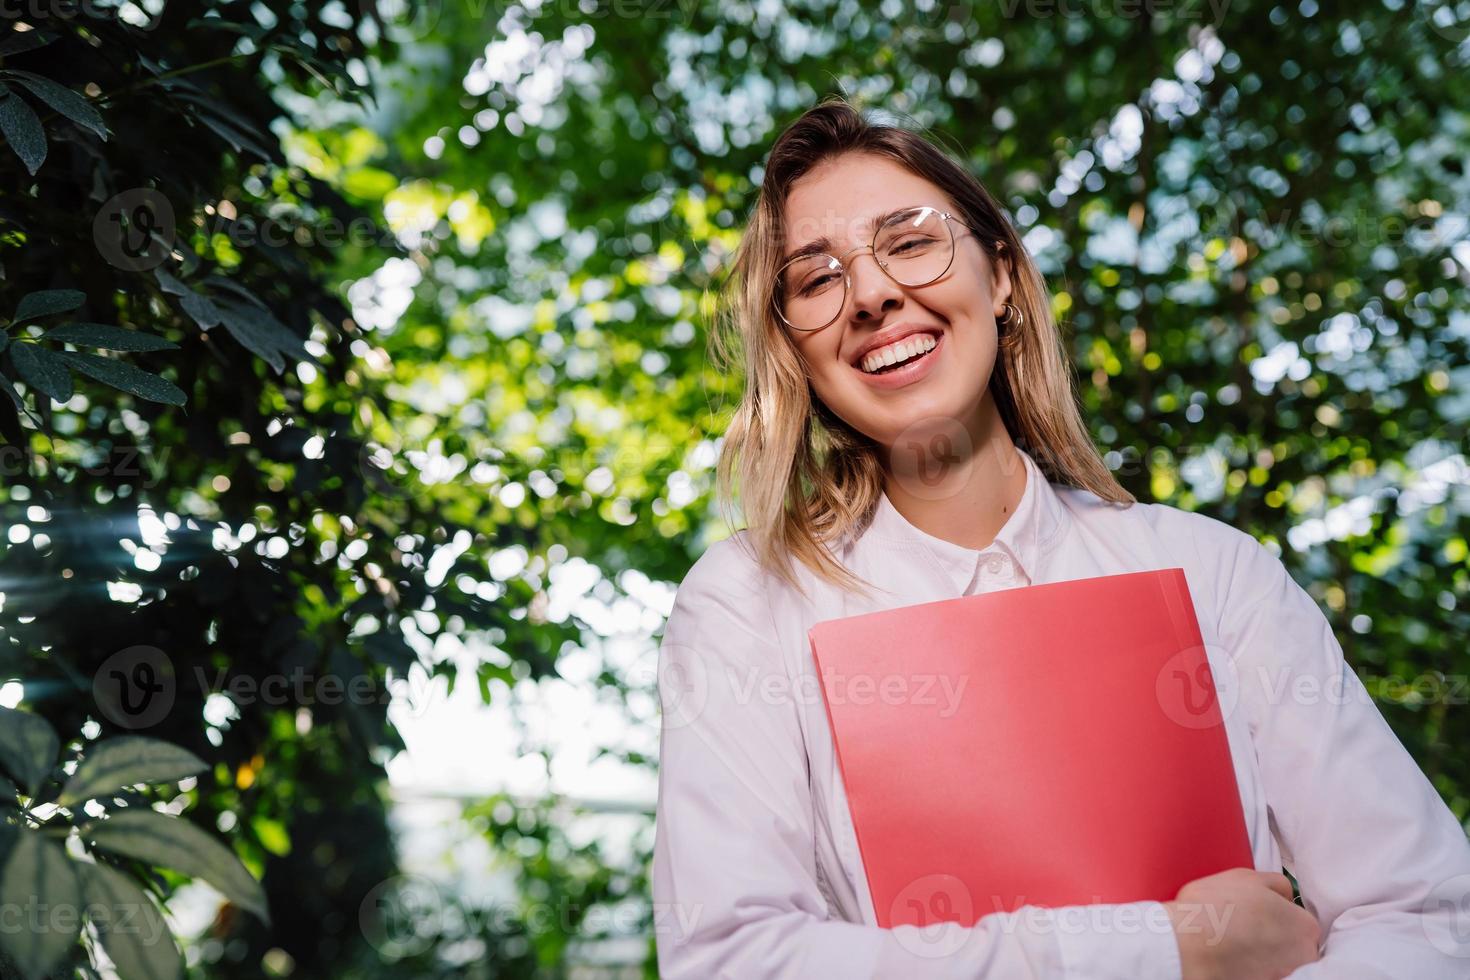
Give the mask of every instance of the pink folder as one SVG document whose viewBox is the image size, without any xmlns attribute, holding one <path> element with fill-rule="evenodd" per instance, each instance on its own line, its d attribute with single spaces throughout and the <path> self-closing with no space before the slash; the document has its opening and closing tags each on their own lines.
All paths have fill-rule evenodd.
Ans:
<svg viewBox="0 0 1470 980">
<path fill-rule="evenodd" d="M 821 622 L 809 634 L 878 923 L 883 927 L 953 921 L 969 926 L 991 912 L 1038 906 L 1172 900 L 1187 881 L 1234 867 L 1254 867 L 1219 701 L 1182 568 L 1170 568 L 1022 587 Z"/>
</svg>

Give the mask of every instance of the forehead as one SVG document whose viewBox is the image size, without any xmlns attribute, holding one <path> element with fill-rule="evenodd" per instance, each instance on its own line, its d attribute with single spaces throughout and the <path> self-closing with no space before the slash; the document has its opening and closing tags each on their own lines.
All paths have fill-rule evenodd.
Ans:
<svg viewBox="0 0 1470 980">
<path fill-rule="evenodd" d="M 951 202 L 936 184 L 911 172 L 889 158 L 867 154 L 851 153 L 825 162 L 794 183 L 786 198 L 784 213 L 784 247 L 788 252 L 816 239 L 825 238 L 838 243 L 861 244 L 872 232 L 871 219 L 893 209 L 913 205 L 931 205 L 953 210 Z"/>
</svg>

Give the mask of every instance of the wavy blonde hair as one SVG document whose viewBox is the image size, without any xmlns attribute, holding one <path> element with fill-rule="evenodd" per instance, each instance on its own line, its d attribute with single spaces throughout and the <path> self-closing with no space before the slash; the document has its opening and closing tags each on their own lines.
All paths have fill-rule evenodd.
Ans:
<svg viewBox="0 0 1470 980">
<path fill-rule="evenodd" d="M 815 396 L 800 354 L 774 311 L 775 282 L 783 252 L 785 199 L 793 183 L 823 162 L 854 151 L 887 157 L 944 190 L 991 260 L 1004 263 L 1011 275 L 1013 304 L 1024 314 L 1020 328 L 1003 328 L 989 387 L 1013 443 L 1027 451 L 1050 481 L 1086 489 L 1111 502 L 1136 502 L 1106 467 L 1081 418 L 1070 359 L 1054 317 L 1045 283 L 1008 220 L 981 182 L 921 133 L 872 121 L 843 97 L 831 96 L 805 112 L 781 133 L 769 153 L 759 194 L 721 294 L 711 338 L 711 357 L 722 370 L 743 374 L 746 385 L 726 433 L 717 466 L 717 496 L 732 528 L 736 484 L 758 564 L 804 593 L 792 563 L 794 557 L 820 577 L 844 589 L 865 591 L 870 585 L 833 558 L 829 545 L 863 528 L 871 518 L 884 487 L 883 447 L 842 421 Z"/>
</svg>

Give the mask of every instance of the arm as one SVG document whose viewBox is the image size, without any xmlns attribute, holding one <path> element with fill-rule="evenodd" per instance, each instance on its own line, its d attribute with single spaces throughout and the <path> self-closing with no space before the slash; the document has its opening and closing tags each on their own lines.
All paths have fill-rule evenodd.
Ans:
<svg viewBox="0 0 1470 980">
<path fill-rule="evenodd" d="M 663 718 L 652 886 L 659 974 L 666 980 L 805 980 L 812 977 L 893 978 L 908 980 L 1179 980 L 1179 951 L 1167 913 L 1159 902 L 1046 909 L 1034 906 L 985 916 L 971 928 L 954 923 L 930 929 L 902 926 L 892 930 L 830 918 L 815 863 L 813 813 L 803 736 L 758 574 L 734 542 L 720 542 L 703 556 L 680 585 L 660 648 L 659 681 Z"/>
<path fill-rule="evenodd" d="M 1271 817 L 1288 867 L 1299 882 L 1305 907 L 1319 919 L 1325 941 L 1321 959 L 1291 973 L 1292 980 L 1383 980 L 1408 976 L 1420 980 L 1450 980 L 1470 975 L 1470 847 L 1464 830 L 1385 720 L 1358 677 L 1345 662 L 1340 645 L 1316 602 L 1290 577 L 1281 561 L 1250 536 L 1231 528 L 1233 567 L 1228 567 L 1220 638 L 1234 652 L 1242 696 L 1240 709 L 1253 711 L 1250 723 Z"/>
</svg>

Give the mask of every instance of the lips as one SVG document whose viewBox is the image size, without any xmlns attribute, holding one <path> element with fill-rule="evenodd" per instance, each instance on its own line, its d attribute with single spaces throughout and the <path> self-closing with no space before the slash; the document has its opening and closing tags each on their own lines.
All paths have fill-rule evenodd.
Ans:
<svg viewBox="0 0 1470 980">
<path fill-rule="evenodd" d="M 866 373 L 859 368 L 855 368 L 864 384 L 875 390 L 888 390 L 901 389 L 919 382 L 934 372 L 944 356 L 947 345 L 947 334 L 941 334 L 936 340 L 936 346 L 927 353 L 890 368 L 882 373 Z"/>
<path fill-rule="evenodd" d="M 865 373 L 876 374 L 892 367 L 913 361 L 927 354 L 937 346 L 939 340 L 927 334 L 916 334 L 866 354 L 860 361 L 859 366 Z"/>
<path fill-rule="evenodd" d="M 902 340 L 925 334 L 937 340 L 942 336 L 942 329 L 933 326 L 912 324 L 899 324 L 881 332 L 872 338 L 850 357 L 850 364 L 860 370 L 864 360 L 869 354 Z"/>
</svg>

